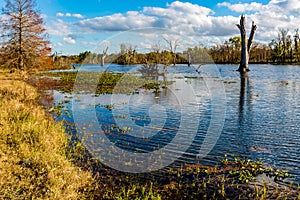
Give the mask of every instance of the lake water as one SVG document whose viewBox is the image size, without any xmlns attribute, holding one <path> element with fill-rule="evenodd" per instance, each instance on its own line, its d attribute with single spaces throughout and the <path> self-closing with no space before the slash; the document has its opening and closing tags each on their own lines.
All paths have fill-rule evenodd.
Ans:
<svg viewBox="0 0 300 200">
<path fill-rule="evenodd" d="M 187 66 L 181 65 L 168 69 L 167 81 L 175 81 L 166 87 L 156 92 L 152 90 L 140 90 L 129 95 L 123 94 L 102 95 L 88 94 L 70 94 L 53 91 L 55 105 L 60 103 L 64 106 L 63 115 L 57 118 L 76 125 L 71 127 L 74 134 L 78 134 L 92 154 L 105 164 L 119 170 L 131 172 L 142 172 L 155 170 L 174 163 L 200 163 L 206 165 L 215 165 L 226 154 L 231 154 L 255 160 L 261 158 L 268 165 L 286 170 L 293 175 L 292 181 L 300 182 L 300 83 L 300 66 L 291 66 L 269 65 L 250 65 L 250 71 L 247 77 L 241 78 L 236 65 L 219 65 Z M 126 66 L 112 65 L 107 68 L 91 65 L 81 67 L 81 71 L 107 71 L 127 73 L 136 73 L 138 66 Z"/>
</svg>

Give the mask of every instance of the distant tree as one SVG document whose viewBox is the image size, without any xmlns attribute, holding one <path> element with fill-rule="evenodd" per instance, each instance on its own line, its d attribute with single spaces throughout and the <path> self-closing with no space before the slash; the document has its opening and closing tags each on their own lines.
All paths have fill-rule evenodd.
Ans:
<svg viewBox="0 0 300 200">
<path fill-rule="evenodd" d="M 295 29 L 295 33 L 296 32 L 294 36 L 294 43 L 295 47 L 294 45 L 295 50 L 295 53 L 296 61 L 299 62 L 299 29 Z"/>
<path fill-rule="evenodd" d="M 136 50 L 137 46 L 134 46 L 130 44 L 125 45 L 127 44 L 122 43 L 121 45 L 120 43 L 120 52 L 118 58 L 115 59 L 114 62 L 120 64 L 125 65 L 134 64 L 138 63 L 138 58 Z"/>
<path fill-rule="evenodd" d="M 81 52 L 79 55 L 79 59 L 77 60 L 81 63 L 85 61 L 86 62 L 87 62 L 86 59 L 91 53 L 90 51 L 84 51 L 86 52 Z"/>
<path fill-rule="evenodd" d="M 211 63 L 212 61 L 211 57 L 213 56 L 209 55 L 209 53 L 213 53 L 217 54 L 217 52 L 213 52 L 212 48 L 216 48 L 216 46 L 211 48 L 210 51 L 207 47 L 203 46 L 194 46 L 193 48 L 189 47 L 186 51 L 183 52 L 183 57 L 187 59 L 190 57 L 190 62 L 194 64 L 200 64 L 207 63 Z M 216 56 L 217 58 L 217 55 Z"/>
<path fill-rule="evenodd" d="M 273 51 L 272 58 L 274 63 L 275 62 L 279 62 L 284 63 L 288 61 L 288 57 L 291 61 L 292 53 L 292 41 L 291 36 L 289 33 L 288 35 L 289 31 L 288 29 L 280 29 L 277 38 L 272 40 L 273 41 L 269 44 Z"/>
<path fill-rule="evenodd" d="M 240 55 L 241 43 L 241 37 L 239 36 L 234 36 L 229 39 L 229 41 L 231 45 L 230 50 L 231 48 L 230 56 L 231 54 L 231 63 L 237 63 L 239 60 Z"/>
<path fill-rule="evenodd" d="M 178 39 L 174 40 L 174 41 L 170 39 L 164 38 L 164 39 L 167 43 L 169 47 L 170 52 L 172 53 L 173 59 L 173 64 L 175 67 L 176 63 L 176 53 L 177 49 L 180 44 L 180 40 Z"/>
<path fill-rule="evenodd" d="M 5 0 L 6 5 L 2 10 L 3 17 L 2 18 L 0 24 L 2 30 L 1 37 L 1 52 L 2 60 L 5 64 L 9 67 L 20 69 L 26 69 L 38 67 L 45 64 L 45 61 L 50 59 L 49 54 L 50 56 L 51 51 L 43 23 L 43 21 L 39 13 L 35 8 L 36 4 L 34 0 Z"/>
</svg>

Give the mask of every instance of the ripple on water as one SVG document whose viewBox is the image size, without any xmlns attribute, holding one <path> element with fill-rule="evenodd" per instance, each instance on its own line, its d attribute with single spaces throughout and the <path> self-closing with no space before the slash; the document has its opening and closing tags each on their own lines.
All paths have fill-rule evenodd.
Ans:
<svg viewBox="0 0 300 200">
<path fill-rule="evenodd" d="M 220 137 L 210 154 L 200 161 L 203 164 L 213 165 L 225 154 L 233 154 L 241 156 L 246 156 L 252 159 L 262 158 L 267 163 L 283 169 L 286 169 L 296 177 L 295 181 L 300 183 L 300 106 L 299 102 L 300 96 L 300 66 L 250 65 L 251 70 L 245 80 L 240 79 L 240 75 L 235 72 L 237 65 L 220 65 L 218 67 L 225 82 L 226 98 L 226 110 L 225 123 Z M 125 102 L 126 96 L 114 96 L 117 100 L 114 109 L 114 114 L 102 105 L 111 105 L 111 96 L 107 95 L 94 96 L 82 95 L 79 102 L 84 109 L 95 109 L 99 124 L 105 124 L 109 127 L 113 124 L 117 127 L 115 116 L 127 116 L 119 119 L 119 123 L 135 125 L 130 131 L 137 131 L 137 135 L 144 129 L 150 130 L 152 125 L 153 131 L 159 135 L 155 137 L 137 139 L 124 134 L 116 134 L 111 139 L 117 138 L 119 147 L 133 151 L 146 152 L 161 148 L 169 143 L 180 126 L 182 115 L 186 116 L 190 127 L 197 127 L 197 134 L 190 148 L 185 152 L 181 152 L 175 147 L 168 149 L 171 153 L 184 155 L 179 158 L 179 162 L 198 163 L 197 154 L 205 137 L 211 118 L 211 110 L 210 91 L 208 91 L 203 78 L 198 75 L 194 78 L 192 68 L 184 68 L 170 69 L 170 73 L 174 73 L 171 77 L 176 77 L 174 85 L 169 87 L 169 90 L 164 90 L 157 96 L 151 92 L 147 92 L 131 95 L 129 102 Z M 178 99 L 189 99 L 189 94 L 182 88 L 183 84 L 187 84 L 195 89 L 196 102 L 179 102 Z M 56 104 L 65 100 L 65 95 L 55 91 L 54 95 Z M 199 110 L 200 120 L 195 120 L 194 112 L 192 112 L 195 108 Z M 72 113 L 70 102 L 64 104 L 66 110 Z M 72 118 L 63 115 L 60 119 L 72 122 Z M 114 66 L 110 69 L 118 71 L 125 70 L 119 66 Z M 102 106 L 101 108 L 90 104 L 94 101 Z M 159 108 L 152 107 L 158 104 L 163 107 Z M 182 139 L 183 145 L 188 141 Z M 153 108 L 153 112 L 149 112 L 149 108 Z M 157 119 L 156 124 L 150 124 L 156 121 L 153 119 Z M 169 112 L 162 116 L 162 112 Z M 89 68 L 93 70 L 93 66 Z"/>
</svg>

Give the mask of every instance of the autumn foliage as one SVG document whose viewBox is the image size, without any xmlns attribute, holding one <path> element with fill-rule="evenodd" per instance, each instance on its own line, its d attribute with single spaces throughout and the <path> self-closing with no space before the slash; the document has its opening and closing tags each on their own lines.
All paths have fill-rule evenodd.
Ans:
<svg viewBox="0 0 300 200">
<path fill-rule="evenodd" d="M 36 4 L 34 0 L 5 0 L 6 4 L 2 11 L 1 26 L 2 33 L 1 34 L 0 52 L 1 56 L 0 63 L 2 67 L 19 69 L 24 70 L 29 70 L 43 67 L 51 64 L 51 60 L 50 56 L 51 50 L 49 46 L 50 42 L 47 40 L 47 36 L 42 19 L 39 13 L 35 8 Z"/>
</svg>

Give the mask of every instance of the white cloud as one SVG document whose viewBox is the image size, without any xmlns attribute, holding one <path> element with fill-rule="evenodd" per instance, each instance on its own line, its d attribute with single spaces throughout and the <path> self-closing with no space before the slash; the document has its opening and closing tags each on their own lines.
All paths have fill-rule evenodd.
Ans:
<svg viewBox="0 0 300 200">
<path fill-rule="evenodd" d="M 98 17 L 90 19 L 82 20 L 76 24 L 79 29 L 83 29 L 86 31 L 92 32 L 105 31 L 123 31 L 136 28 L 148 27 L 153 26 L 153 22 L 155 22 L 155 18 L 150 16 L 146 16 L 138 12 L 137 12 L 130 11 L 125 14 L 119 14 L 119 13 L 108 16 L 100 17 Z"/>
<path fill-rule="evenodd" d="M 53 21 L 48 25 L 47 23 L 46 27 L 47 31 L 50 35 L 55 36 L 64 36 L 71 35 L 73 33 L 70 29 L 70 25 L 66 22 L 62 21 L 64 20 L 59 19 L 55 21 Z"/>
<path fill-rule="evenodd" d="M 95 32 L 108 31 L 124 31 L 128 30 L 148 27 L 152 27 L 169 29 L 180 34 L 189 35 L 219 35 L 217 34 L 225 35 L 229 33 L 229 24 L 235 24 L 238 20 L 238 18 L 229 16 L 227 17 L 214 17 L 214 11 L 208 8 L 197 5 L 192 3 L 175 1 L 174 3 L 168 4 L 166 8 L 154 7 L 144 7 L 141 12 L 129 11 L 124 14 L 119 13 L 108 16 L 98 17 L 90 19 L 82 20 L 75 24 L 81 31 Z M 223 20 L 226 22 L 219 23 Z M 217 28 L 215 24 L 215 23 L 217 23 Z M 215 31 L 216 27 L 218 31 Z"/>
<path fill-rule="evenodd" d="M 76 13 L 75 14 L 67 13 L 63 14 L 65 13 L 60 13 L 60 12 L 55 15 L 58 17 L 72 17 L 80 19 L 83 19 L 85 17 L 83 15 Z"/>
<path fill-rule="evenodd" d="M 80 14 L 72 14 L 73 17 L 81 19 L 85 17 L 84 16 Z"/>
<path fill-rule="evenodd" d="M 54 46 L 55 47 L 62 47 L 64 45 L 62 43 L 58 42 L 59 43 L 55 43 Z"/>
<path fill-rule="evenodd" d="M 65 43 L 72 44 L 76 44 L 76 42 L 73 38 L 69 37 L 64 37 L 63 40 Z"/>
<path fill-rule="evenodd" d="M 256 23 L 258 27 L 257 29 L 257 33 L 255 37 L 258 41 L 269 43 L 272 39 L 276 38 L 280 29 L 288 29 L 292 31 L 295 29 L 299 28 L 300 20 L 300 15 L 299 11 L 300 7 L 300 0 L 270 0 L 267 4 L 263 4 L 255 2 L 250 3 L 241 3 L 233 4 L 225 2 L 218 4 L 219 7 L 226 7 L 230 10 L 239 13 L 249 12 L 246 16 L 249 30 L 251 26 L 250 24 L 252 20 Z"/>
<path fill-rule="evenodd" d="M 57 13 L 57 17 L 75 17 L 81 20 L 72 23 L 68 23 L 61 20 L 54 21 L 49 27 L 48 32 L 53 35 L 63 37 L 66 43 L 76 44 L 72 33 L 79 35 L 94 33 L 108 34 L 135 29 L 143 29 L 149 27 L 153 27 L 157 29 L 168 30 L 171 35 L 182 35 L 193 39 L 205 45 L 211 45 L 214 43 L 220 43 L 232 36 L 241 34 L 235 24 L 239 23 L 239 14 L 246 13 L 247 31 L 249 31 L 253 20 L 258 27 L 254 40 L 269 42 L 276 37 L 280 28 L 286 29 L 288 28 L 292 31 L 300 26 L 300 0 L 270 0 L 266 5 L 259 2 L 243 3 L 234 3 L 228 0 L 228 2 L 223 2 L 216 5 L 221 9 L 227 8 L 230 11 L 228 15 L 216 15 L 215 11 L 209 8 L 187 2 L 176 1 L 166 5 L 165 7 L 145 7 L 138 11 L 129 11 L 125 13 L 117 13 L 110 15 L 85 19 L 81 14 L 61 13 Z M 142 32 L 141 30 L 140 35 L 148 38 L 151 41 L 135 41 L 144 48 L 149 48 L 158 37 L 156 32 Z M 80 44 L 89 46 L 91 43 L 86 42 Z"/>
<path fill-rule="evenodd" d="M 58 12 L 60 13 L 56 13 L 56 16 L 59 17 L 63 17 L 64 15 L 65 14 Z"/>
<path fill-rule="evenodd" d="M 224 2 L 222 3 L 218 3 L 217 6 L 220 7 L 226 7 L 233 11 L 241 13 L 243 13 L 247 11 L 257 11 L 262 9 L 263 7 L 264 6 L 260 3 L 252 2 L 250 4 L 248 3 L 244 3 L 232 4 L 228 2 Z"/>
</svg>

